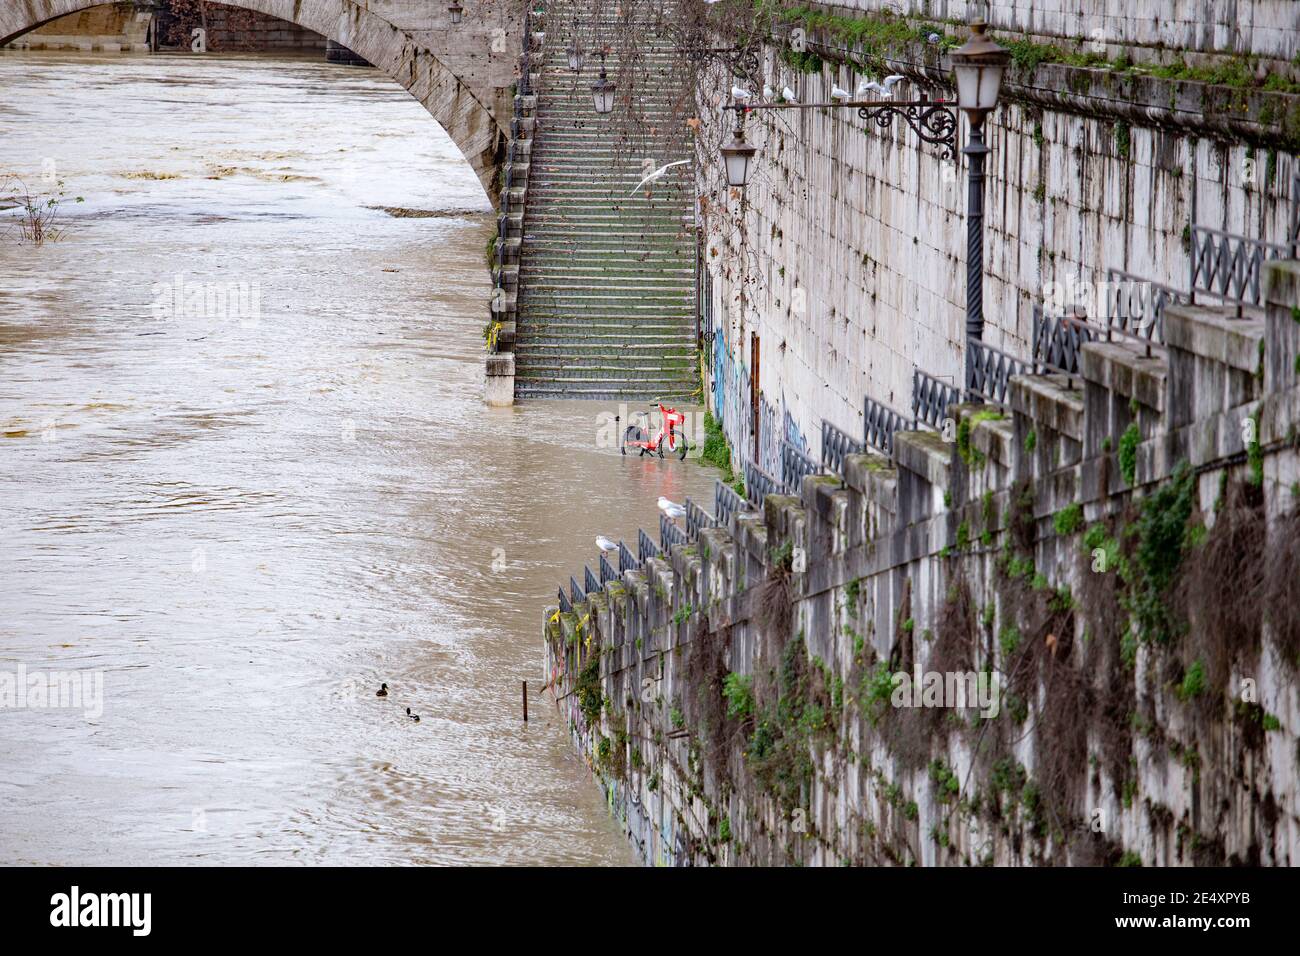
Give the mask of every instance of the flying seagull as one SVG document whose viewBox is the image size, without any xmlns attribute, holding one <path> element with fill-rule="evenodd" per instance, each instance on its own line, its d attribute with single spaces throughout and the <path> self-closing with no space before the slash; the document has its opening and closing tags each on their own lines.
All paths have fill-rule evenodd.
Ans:
<svg viewBox="0 0 1300 956">
<path fill-rule="evenodd" d="M 658 506 L 661 511 L 672 520 L 677 520 L 684 517 L 686 513 L 685 507 L 672 501 L 661 495 L 658 499 Z"/>
<path fill-rule="evenodd" d="M 644 186 L 663 177 L 671 167 L 686 164 L 691 160 L 682 160 L 667 164 L 652 172 L 640 181 L 629 194 L 629 196 L 634 195 Z"/>
<path fill-rule="evenodd" d="M 604 552 L 614 552 L 618 550 L 618 544 L 603 536 L 598 535 L 595 540 L 598 548 Z"/>
<path fill-rule="evenodd" d="M 885 77 L 883 84 L 872 81 L 864 80 L 858 85 L 857 94 L 863 96 L 870 92 L 874 92 L 882 96 L 893 97 L 893 86 L 907 77 L 895 74 Z"/>
</svg>

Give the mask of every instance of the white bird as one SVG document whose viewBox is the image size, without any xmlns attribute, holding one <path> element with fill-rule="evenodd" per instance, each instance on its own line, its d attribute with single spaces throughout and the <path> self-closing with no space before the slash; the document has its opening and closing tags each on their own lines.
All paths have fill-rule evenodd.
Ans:
<svg viewBox="0 0 1300 956">
<path fill-rule="evenodd" d="M 682 160 L 667 164 L 652 172 L 640 181 L 629 194 L 629 196 L 634 195 L 644 186 L 663 177 L 671 167 L 685 164 L 690 162 L 690 160 Z"/>
<path fill-rule="evenodd" d="M 773 98 L 774 92 L 770 86 L 765 84 L 762 91 L 763 99 L 769 101 Z"/>
<path fill-rule="evenodd" d="M 832 99 L 843 100 L 847 100 L 851 98 L 849 92 L 833 84 L 830 96 L 831 95 Z"/>
<path fill-rule="evenodd" d="M 797 104 L 798 102 L 794 92 L 787 86 L 783 88 L 782 95 L 783 99 L 787 102 Z"/>
<path fill-rule="evenodd" d="M 658 499 L 658 507 L 666 516 L 673 520 L 677 520 L 684 517 L 686 513 L 685 507 L 672 501 L 661 495 Z"/>
<path fill-rule="evenodd" d="M 603 536 L 598 535 L 595 540 L 598 548 L 604 552 L 614 552 L 618 550 L 618 544 Z"/>
<path fill-rule="evenodd" d="M 863 96 L 870 92 L 874 92 L 882 96 L 893 97 L 893 86 L 907 77 L 895 74 L 885 77 L 883 84 L 863 79 L 859 85 L 857 91 L 857 96 Z"/>
<path fill-rule="evenodd" d="M 751 97 L 751 93 L 743 88 L 733 85 L 731 91 L 731 95 L 734 100 L 742 101 L 746 101 Z"/>
</svg>

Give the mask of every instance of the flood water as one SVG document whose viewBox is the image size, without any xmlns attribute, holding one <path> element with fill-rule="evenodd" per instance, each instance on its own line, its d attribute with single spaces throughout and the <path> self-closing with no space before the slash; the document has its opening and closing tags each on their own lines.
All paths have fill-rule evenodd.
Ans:
<svg viewBox="0 0 1300 956">
<path fill-rule="evenodd" d="M 102 709 L 10 704 L 0 710 L 0 862 L 49 864 L 442 863 L 629 864 L 634 860 L 551 705 L 534 699 L 530 724 L 520 722 L 520 680 L 540 684 L 542 611 L 559 581 L 596 559 L 595 534 L 630 538 L 657 525 L 656 496 L 712 502 L 712 474 L 697 463 L 620 458 L 597 423 L 613 406 L 556 402 L 489 410 L 480 400 L 491 210 L 471 169 L 424 109 L 381 73 L 305 60 L 0 53 L 0 180 L 20 179 L 44 198 L 65 194 L 56 222 L 63 236 L 38 247 L 20 244 L 6 219 L 0 258 L 0 671 L 102 677 Z M 394 218 L 383 206 L 439 215 Z"/>
</svg>

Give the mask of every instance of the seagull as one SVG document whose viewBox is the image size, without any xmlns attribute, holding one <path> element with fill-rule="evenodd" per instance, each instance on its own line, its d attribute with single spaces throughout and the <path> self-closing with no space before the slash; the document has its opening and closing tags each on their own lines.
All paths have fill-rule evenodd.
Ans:
<svg viewBox="0 0 1300 956">
<path fill-rule="evenodd" d="M 858 96 L 862 96 L 869 92 L 874 92 L 882 96 L 893 97 L 892 87 L 900 81 L 906 79 L 904 75 L 895 74 L 885 77 L 883 84 L 865 80 L 860 81 L 857 91 Z"/>
<path fill-rule="evenodd" d="M 787 86 L 783 88 L 782 96 L 785 101 L 794 104 L 798 104 L 797 98 L 792 90 Z"/>
<path fill-rule="evenodd" d="M 618 544 L 603 536 L 598 535 L 595 540 L 598 548 L 604 552 L 614 552 L 618 550 Z"/>
<path fill-rule="evenodd" d="M 751 97 L 751 93 L 743 88 L 733 85 L 731 91 L 731 95 L 734 100 L 741 101 L 746 101 Z"/>
<path fill-rule="evenodd" d="M 846 100 L 850 99 L 850 95 L 849 92 L 833 84 L 831 92 L 831 99 Z"/>
<path fill-rule="evenodd" d="M 662 178 L 670 168 L 679 165 L 687 164 L 691 160 L 682 160 L 667 164 L 652 172 L 640 181 L 629 194 L 629 196 L 635 195 L 644 185 Z"/>
<path fill-rule="evenodd" d="M 765 84 L 762 91 L 763 99 L 769 101 L 773 98 L 774 92 L 770 86 Z"/>
<path fill-rule="evenodd" d="M 658 499 L 658 507 L 664 514 L 672 520 L 680 519 L 686 515 L 686 510 L 683 506 L 672 501 L 661 495 Z"/>
<path fill-rule="evenodd" d="M 412 720 L 412 722 L 418 723 L 420 720 L 420 716 L 412 713 L 410 708 L 407 706 L 406 711 L 407 716 Z"/>
</svg>

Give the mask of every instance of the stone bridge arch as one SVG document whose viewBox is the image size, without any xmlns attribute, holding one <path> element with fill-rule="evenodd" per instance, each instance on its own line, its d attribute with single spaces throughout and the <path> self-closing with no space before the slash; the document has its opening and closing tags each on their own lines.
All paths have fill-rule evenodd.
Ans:
<svg viewBox="0 0 1300 956">
<path fill-rule="evenodd" d="M 225 5 L 249 9 L 298 24 L 352 49 L 404 87 L 437 120 L 472 166 L 493 204 L 499 201 L 492 184 L 513 109 L 512 84 L 516 81 L 523 11 L 522 0 L 476 0 L 466 8 L 462 23 L 452 26 L 446 4 L 440 0 L 218 0 Z M 54 19 L 104 4 L 107 0 L 0 0 L 0 46 Z"/>
</svg>

